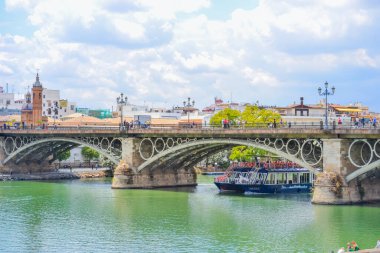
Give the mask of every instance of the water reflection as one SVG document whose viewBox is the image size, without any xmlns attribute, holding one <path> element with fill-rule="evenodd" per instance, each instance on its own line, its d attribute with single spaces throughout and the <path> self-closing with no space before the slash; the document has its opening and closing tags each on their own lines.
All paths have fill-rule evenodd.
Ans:
<svg viewBox="0 0 380 253">
<path fill-rule="evenodd" d="M 380 206 L 318 206 L 310 204 L 310 194 L 243 195 L 239 194 L 220 194 L 215 186 L 206 177 L 198 187 L 178 188 L 170 188 L 155 190 L 110 190 L 111 181 L 97 180 L 47 182 L 5 182 L 0 185 L 0 242 L 0 252 L 34 251 L 39 252 L 109 252 L 194 252 L 329 252 L 338 248 L 350 240 L 356 240 L 362 248 L 373 246 L 379 234 L 380 214 Z"/>
</svg>

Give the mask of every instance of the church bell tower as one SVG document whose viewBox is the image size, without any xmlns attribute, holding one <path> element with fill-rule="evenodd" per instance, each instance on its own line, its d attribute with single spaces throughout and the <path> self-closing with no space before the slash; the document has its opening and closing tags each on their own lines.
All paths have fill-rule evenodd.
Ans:
<svg viewBox="0 0 380 253">
<path fill-rule="evenodd" d="M 43 122 L 42 117 L 42 94 L 43 88 L 41 83 L 39 79 L 39 74 L 37 73 L 35 82 L 33 85 L 32 92 L 33 100 L 32 105 L 33 103 L 33 125 L 36 126 L 42 125 Z"/>
</svg>

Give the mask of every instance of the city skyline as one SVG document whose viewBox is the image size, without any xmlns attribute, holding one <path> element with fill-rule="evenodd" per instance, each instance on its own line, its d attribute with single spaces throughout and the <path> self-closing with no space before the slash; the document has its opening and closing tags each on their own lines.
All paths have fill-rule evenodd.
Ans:
<svg viewBox="0 0 380 253">
<path fill-rule="evenodd" d="M 337 88 L 336 94 L 328 99 L 332 103 L 345 104 L 360 102 L 370 107 L 371 111 L 380 111 L 380 105 L 377 101 L 379 81 L 380 55 L 378 44 L 380 3 L 368 1 L 341 0 L 337 1 L 311 1 L 307 3 L 300 1 L 211 1 L 206 0 L 186 1 L 98 1 L 66 1 L 63 6 L 57 1 L 0 1 L 0 85 L 7 83 L 17 92 L 23 93 L 33 82 L 36 70 L 40 68 L 41 80 L 46 88 L 62 90 L 62 96 L 78 103 L 78 107 L 83 106 L 97 108 L 114 106 L 118 95 L 124 91 L 131 103 L 142 104 L 146 101 L 150 104 L 174 106 L 179 104 L 189 96 L 194 99 L 199 109 L 212 103 L 215 96 L 239 102 L 260 102 L 271 105 L 287 105 L 303 96 L 308 103 L 314 103 L 320 100 L 317 89 L 326 81 Z"/>
</svg>

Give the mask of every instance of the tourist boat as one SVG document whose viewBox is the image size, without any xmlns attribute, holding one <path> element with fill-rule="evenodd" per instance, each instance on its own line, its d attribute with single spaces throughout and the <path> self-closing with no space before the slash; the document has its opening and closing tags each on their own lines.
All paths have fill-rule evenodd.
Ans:
<svg viewBox="0 0 380 253">
<path fill-rule="evenodd" d="M 282 168 L 270 169 L 259 166 L 255 168 L 249 167 L 238 167 L 227 170 L 224 175 L 215 178 L 214 182 L 220 191 L 232 191 L 244 193 L 291 193 L 310 192 L 312 187 L 314 178 L 313 173 L 306 169 L 302 168 Z"/>
</svg>

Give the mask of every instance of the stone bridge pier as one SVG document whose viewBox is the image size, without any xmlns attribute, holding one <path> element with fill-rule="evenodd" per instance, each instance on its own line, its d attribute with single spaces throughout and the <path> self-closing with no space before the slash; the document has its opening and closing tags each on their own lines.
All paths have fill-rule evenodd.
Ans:
<svg viewBox="0 0 380 253">
<path fill-rule="evenodd" d="M 379 150 L 378 141 L 363 140 L 337 139 L 323 139 L 323 173 L 319 173 L 315 182 L 312 202 L 318 204 L 350 204 L 377 201 L 380 201 L 380 171 L 375 168 L 380 166 L 378 158 Z"/>
<path fill-rule="evenodd" d="M 196 180 L 196 174 L 193 167 L 194 163 L 192 162 L 183 163 L 179 162 L 167 162 L 165 159 L 157 160 L 149 166 L 140 166 L 156 153 L 164 149 L 167 142 L 160 138 L 153 143 L 150 139 L 146 139 L 130 137 L 122 139 L 122 156 L 120 162 L 115 169 L 112 184 L 112 188 L 117 189 L 155 188 L 165 187 L 193 186 L 197 185 Z"/>
</svg>

